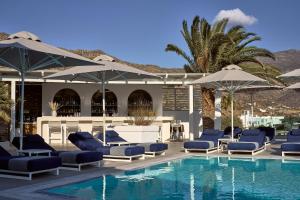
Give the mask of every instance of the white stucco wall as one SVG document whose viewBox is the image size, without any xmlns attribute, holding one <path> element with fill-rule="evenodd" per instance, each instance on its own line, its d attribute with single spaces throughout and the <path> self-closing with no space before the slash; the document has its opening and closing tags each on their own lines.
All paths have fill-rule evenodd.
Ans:
<svg viewBox="0 0 300 200">
<path fill-rule="evenodd" d="M 91 116 L 91 100 L 93 95 L 97 90 L 101 90 L 101 84 L 87 84 L 71 83 L 73 84 L 65 83 L 42 83 L 42 115 L 47 116 L 52 115 L 48 105 L 48 102 L 52 101 L 56 93 L 61 89 L 68 88 L 72 89 L 77 92 L 81 99 L 81 116 Z M 163 112 L 162 111 L 162 104 L 163 100 L 162 93 L 162 85 L 142 85 L 125 84 L 121 85 L 107 85 L 105 88 L 115 93 L 117 97 L 118 107 L 118 116 L 127 116 L 127 108 L 128 98 L 130 94 L 134 91 L 139 89 L 147 91 L 151 95 L 153 103 L 153 108 L 157 115 L 158 116 L 162 116 Z"/>
</svg>

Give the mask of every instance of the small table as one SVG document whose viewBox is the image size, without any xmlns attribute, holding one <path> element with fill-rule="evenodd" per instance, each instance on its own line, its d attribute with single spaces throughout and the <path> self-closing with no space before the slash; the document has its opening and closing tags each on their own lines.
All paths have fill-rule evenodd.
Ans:
<svg viewBox="0 0 300 200">
<path fill-rule="evenodd" d="M 51 155 L 52 150 L 51 152 L 51 150 L 43 149 L 28 149 L 24 150 L 18 150 L 19 155 L 21 153 L 30 155 L 29 156 L 30 158 L 33 154 L 36 155 L 44 153 L 48 153 L 49 158 Z"/>
<path fill-rule="evenodd" d="M 219 151 L 219 150 L 224 151 L 225 148 L 226 150 L 226 148 L 228 144 L 228 143 L 233 142 L 237 142 L 238 140 L 239 139 L 225 138 L 222 138 L 218 139 L 218 153 Z"/>
</svg>

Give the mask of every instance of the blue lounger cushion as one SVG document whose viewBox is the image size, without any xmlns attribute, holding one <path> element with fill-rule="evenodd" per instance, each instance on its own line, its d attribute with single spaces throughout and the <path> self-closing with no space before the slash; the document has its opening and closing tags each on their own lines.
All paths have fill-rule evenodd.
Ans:
<svg viewBox="0 0 300 200">
<path fill-rule="evenodd" d="M 231 150 L 248 150 L 250 151 L 255 150 L 259 148 L 259 144 L 255 142 L 233 142 L 228 144 L 228 149 Z"/>
<path fill-rule="evenodd" d="M 223 137 L 224 137 L 224 132 L 222 131 L 217 130 L 213 129 L 208 129 L 204 130 L 201 136 L 195 140 L 193 141 L 184 142 L 184 148 L 187 149 L 209 149 L 217 147 L 218 143 L 218 140 Z"/>
<path fill-rule="evenodd" d="M 159 152 L 164 151 L 168 149 L 168 145 L 163 143 L 141 143 L 136 145 L 136 146 L 140 146 L 145 148 L 145 152 Z M 106 133 L 106 141 L 107 143 L 112 142 L 127 142 L 126 140 L 119 136 L 119 134 L 114 130 L 107 130 Z M 96 135 L 96 139 L 97 138 L 103 142 L 103 133 L 99 133 Z"/>
<path fill-rule="evenodd" d="M 187 149 L 210 149 L 215 147 L 214 142 L 212 141 L 188 141 L 190 142 L 185 142 L 184 144 L 184 148 Z"/>
<path fill-rule="evenodd" d="M 300 142 L 296 143 L 283 143 L 281 146 L 281 150 L 284 151 L 299 152 L 300 152 Z"/>
<path fill-rule="evenodd" d="M 89 151 L 97 151 L 103 153 L 103 155 L 113 155 L 115 151 L 116 152 L 121 149 L 121 148 L 117 149 L 119 147 L 103 146 L 103 145 L 100 141 L 96 140 L 90 133 L 86 132 L 83 135 L 82 132 L 76 132 L 78 133 L 73 133 L 69 135 L 68 139 L 76 146 L 80 149 L 82 150 Z M 127 148 L 123 148 L 122 147 L 123 152 L 122 153 L 126 156 L 131 156 L 140 155 L 145 153 L 145 151 L 143 147 L 133 146 L 124 146 Z M 84 135 L 86 135 L 84 136 L 91 135 L 89 136 L 84 138 L 79 136 Z M 112 152 L 111 148 L 115 148 Z M 118 154 L 119 156 L 119 151 Z"/>
<path fill-rule="evenodd" d="M 23 138 L 23 149 L 43 149 L 52 150 L 51 155 L 53 156 L 57 156 L 61 158 L 63 163 L 67 163 L 78 164 L 82 163 L 95 162 L 101 160 L 102 160 L 102 153 L 100 152 L 86 151 L 57 151 L 44 141 L 44 140 L 40 135 L 34 134 L 36 135 L 29 135 Z M 19 137 L 15 137 L 13 141 L 13 144 L 17 147 L 19 147 Z M 89 137 L 89 135 L 85 134 L 83 134 L 79 136 L 83 138 L 85 137 Z"/>
<path fill-rule="evenodd" d="M 8 156 L 6 157 L 0 157 L 0 169 L 6 170 L 10 170 L 27 172 L 31 172 L 44 170 L 56 168 L 60 166 L 61 166 L 61 160 L 59 157 L 55 157 L 39 156 L 30 157 L 16 156 L 18 157 L 12 156 Z"/>
<path fill-rule="evenodd" d="M 8 170 L 21 171 L 27 172 L 31 172 L 43 170 L 52 169 L 61 166 L 62 160 L 58 157 L 38 156 L 33 156 L 35 157 L 25 157 L 11 158 L 8 162 Z"/>
<path fill-rule="evenodd" d="M 141 144 L 137 144 L 137 146 L 141 146 L 145 148 L 145 152 L 159 152 L 164 151 L 168 149 L 168 144 L 162 143 L 139 143 Z"/>
<path fill-rule="evenodd" d="M 251 129 L 249 130 L 244 130 L 242 133 L 238 142 L 230 142 L 228 145 L 228 150 L 247 150 L 251 151 L 256 150 L 264 146 L 265 140 L 265 132 L 263 132 L 257 129 Z"/>
<path fill-rule="evenodd" d="M 113 142 L 126 142 L 126 140 L 119 136 L 119 135 L 116 131 L 112 130 L 107 130 L 106 133 L 106 143 Z M 97 135 L 96 133 L 96 138 L 97 138 L 103 142 L 104 141 L 103 137 L 103 133 L 98 133 Z"/>
<path fill-rule="evenodd" d="M 58 155 L 62 160 L 63 163 L 79 164 L 93 162 L 99 161 L 103 159 L 103 155 L 101 152 L 83 151 L 64 151 L 66 152 L 62 152 L 58 153 Z"/>
<path fill-rule="evenodd" d="M 290 131 L 289 131 L 287 135 L 287 142 L 282 144 L 281 146 L 281 150 L 284 151 L 300 152 L 300 129 L 294 129 Z"/>
<path fill-rule="evenodd" d="M 145 148 L 140 146 L 114 146 L 110 148 L 110 154 L 108 155 L 119 156 L 131 156 L 140 155 L 145 153 Z"/>
</svg>

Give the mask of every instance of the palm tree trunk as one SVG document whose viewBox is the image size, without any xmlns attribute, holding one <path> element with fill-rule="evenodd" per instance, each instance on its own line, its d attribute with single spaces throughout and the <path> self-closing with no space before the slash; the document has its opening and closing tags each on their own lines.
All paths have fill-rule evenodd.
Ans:
<svg viewBox="0 0 300 200">
<path fill-rule="evenodd" d="M 214 104 L 215 100 L 214 93 L 212 89 L 202 88 L 201 89 L 202 95 L 202 99 L 203 121 L 203 129 L 214 128 L 214 111 L 215 113 Z"/>
</svg>

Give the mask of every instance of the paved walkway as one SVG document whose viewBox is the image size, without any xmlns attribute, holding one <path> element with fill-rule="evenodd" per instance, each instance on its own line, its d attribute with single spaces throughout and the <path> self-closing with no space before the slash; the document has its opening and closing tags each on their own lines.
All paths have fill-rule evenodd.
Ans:
<svg viewBox="0 0 300 200">
<path fill-rule="evenodd" d="M 35 191 L 41 190 L 52 187 L 66 184 L 92 178 L 101 176 L 107 174 L 111 174 L 120 173 L 124 171 L 129 170 L 146 167 L 151 165 L 169 161 L 186 157 L 193 155 L 207 155 L 202 153 L 193 153 L 185 154 L 182 150 L 183 143 L 179 142 L 173 142 L 169 144 L 169 149 L 166 154 L 166 156 L 160 156 L 153 158 L 148 158 L 145 160 L 137 160 L 130 163 L 123 162 L 105 161 L 103 168 L 86 167 L 80 172 L 65 170 L 61 170 L 59 176 L 55 176 L 51 174 L 43 174 L 34 176 L 32 181 L 9 179 L 0 178 L 0 199 L 32 199 L 30 200 L 39 199 L 53 199 L 53 196 L 45 196 L 45 194 L 37 193 Z M 259 154 L 254 157 L 261 158 L 266 158 L 281 159 L 280 148 L 279 149 L 281 141 L 276 143 L 268 146 L 266 151 Z M 221 152 L 217 153 L 213 153 L 208 155 L 219 156 L 227 156 L 226 152 Z M 58 149 L 75 149 L 71 145 L 66 147 L 55 147 Z M 235 157 L 244 157 L 248 155 L 232 155 Z"/>
</svg>

